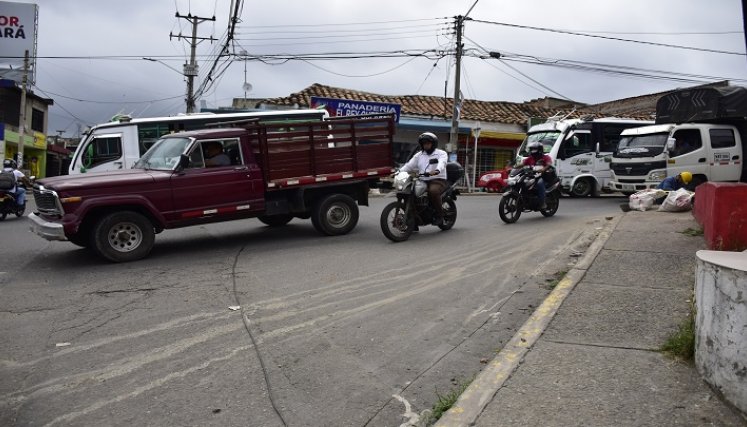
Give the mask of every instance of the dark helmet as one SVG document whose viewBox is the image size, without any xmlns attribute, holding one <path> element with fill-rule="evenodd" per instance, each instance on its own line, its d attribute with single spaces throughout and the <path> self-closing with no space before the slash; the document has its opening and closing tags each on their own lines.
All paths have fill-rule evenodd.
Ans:
<svg viewBox="0 0 747 427">
<path fill-rule="evenodd" d="M 3 167 L 6 168 L 17 169 L 17 164 L 15 160 L 11 159 L 5 159 L 3 162 Z"/>
<path fill-rule="evenodd" d="M 426 132 L 421 134 L 418 138 L 418 143 L 420 146 L 421 150 L 426 151 L 427 155 L 428 154 L 432 154 L 438 146 L 438 139 L 436 135 L 430 132 Z M 432 147 L 427 151 L 423 148 L 423 144 L 428 142 L 432 143 Z"/>
<path fill-rule="evenodd" d="M 541 158 L 544 154 L 544 151 L 542 143 L 538 142 L 532 142 L 528 144 L 528 150 L 531 156 L 537 159 Z"/>
</svg>

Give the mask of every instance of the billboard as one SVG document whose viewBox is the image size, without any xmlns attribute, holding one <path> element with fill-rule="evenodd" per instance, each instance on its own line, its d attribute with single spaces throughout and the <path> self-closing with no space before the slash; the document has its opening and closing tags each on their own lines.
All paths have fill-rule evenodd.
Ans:
<svg viewBox="0 0 747 427">
<path fill-rule="evenodd" d="M 311 96 L 310 108 L 325 108 L 331 117 L 352 116 L 370 114 L 395 114 L 395 121 L 399 122 L 401 107 L 399 104 L 392 104 L 376 102 L 362 101 L 342 99 L 317 97 Z"/>
<path fill-rule="evenodd" d="M 13 80 L 18 82 L 22 81 L 24 53 L 27 49 L 31 60 L 30 64 L 29 81 L 34 83 L 34 59 L 36 55 L 37 19 L 38 6 L 35 4 L 0 1 L 0 78 Z"/>
</svg>

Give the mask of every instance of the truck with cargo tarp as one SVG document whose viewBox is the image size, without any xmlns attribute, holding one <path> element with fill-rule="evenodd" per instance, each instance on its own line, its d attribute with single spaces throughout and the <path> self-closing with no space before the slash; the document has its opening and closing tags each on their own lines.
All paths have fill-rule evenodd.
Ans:
<svg viewBox="0 0 747 427">
<path fill-rule="evenodd" d="M 612 176 L 610 189 L 628 194 L 645 189 L 656 188 L 663 179 L 687 171 L 693 174 L 693 187 L 707 181 L 720 181 L 733 182 L 746 180 L 744 156 L 745 150 L 744 141 L 747 136 L 747 88 L 734 86 L 685 89 L 678 90 L 660 98 L 657 103 L 656 125 L 622 131 L 620 142 L 611 162 Z"/>
</svg>

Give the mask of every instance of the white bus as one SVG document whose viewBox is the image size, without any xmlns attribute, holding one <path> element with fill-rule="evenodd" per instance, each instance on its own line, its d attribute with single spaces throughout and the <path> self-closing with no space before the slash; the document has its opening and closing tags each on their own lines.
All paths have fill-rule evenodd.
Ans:
<svg viewBox="0 0 747 427">
<path fill-rule="evenodd" d="M 518 165 L 528 155 L 526 148 L 528 143 L 538 141 L 542 143 L 545 151 L 553 160 L 556 171 L 561 183 L 561 190 L 565 193 L 578 198 L 610 191 L 609 184 L 611 180 L 610 159 L 617 146 L 622 130 L 644 126 L 654 122 L 629 119 L 612 118 L 588 119 L 575 119 L 549 120 L 545 123 L 533 126 L 528 130 L 526 138 L 521 146 L 516 161 Z"/>
<path fill-rule="evenodd" d="M 110 122 L 94 126 L 84 135 L 75 152 L 69 167 L 69 174 L 106 171 L 130 168 L 162 135 L 204 128 L 218 123 L 231 122 L 255 118 L 264 123 L 282 121 L 302 121 L 323 120 L 329 116 L 325 110 L 303 109 L 301 110 L 286 110 L 231 113 L 223 114 L 203 113 L 165 117 L 143 118 L 131 118 L 127 116 L 121 116 Z"/>
</svg>

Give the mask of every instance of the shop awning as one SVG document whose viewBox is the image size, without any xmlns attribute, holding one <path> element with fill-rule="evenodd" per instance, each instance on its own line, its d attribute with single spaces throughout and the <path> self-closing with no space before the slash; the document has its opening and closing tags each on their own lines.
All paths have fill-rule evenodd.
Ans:
<svg viewBox="0 0 747 427">
<path fill-rule="evenodd" d="M 491 131 L 481 131 L 479 135 L 478 145 L 511 148 L 518 148 L 521 144 L 526 136 L 526 133 L 499 132 Z M 471 134 L 471 143 L 473 143 L 475 135 L 474 130 Z"/>
</svg>

